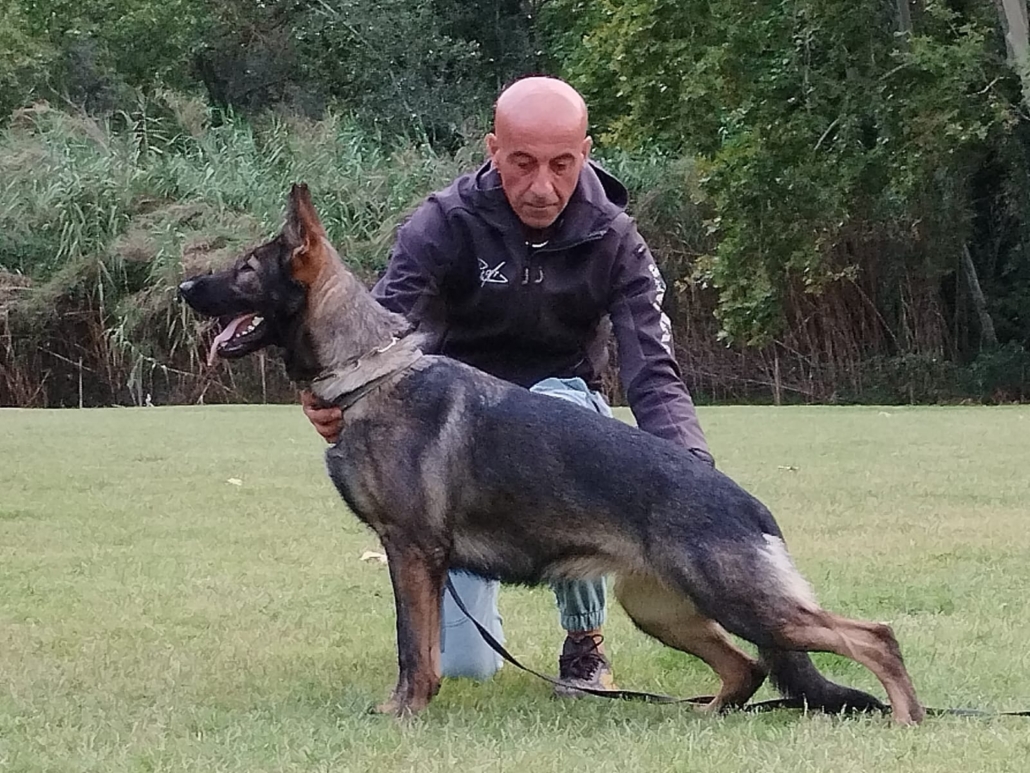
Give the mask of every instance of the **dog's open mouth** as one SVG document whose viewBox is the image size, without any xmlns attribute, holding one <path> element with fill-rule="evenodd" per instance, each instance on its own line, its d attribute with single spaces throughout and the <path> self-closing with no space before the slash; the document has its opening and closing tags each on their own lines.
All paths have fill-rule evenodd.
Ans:
<svg viewBox="0 0 1030 773">
<path fill-rule="evenodd" d="M 235 358 L 240 357 L 260 348 L 266 327 L 266 322 L 263 317 L 255 313 L 248 313 L 235 318 L 228 322 L 223 329 L 214 339 L 211 345 L 208 356 L 208 365 L 214 365 L 218 357 L 229 358 Z"/>
</svg>

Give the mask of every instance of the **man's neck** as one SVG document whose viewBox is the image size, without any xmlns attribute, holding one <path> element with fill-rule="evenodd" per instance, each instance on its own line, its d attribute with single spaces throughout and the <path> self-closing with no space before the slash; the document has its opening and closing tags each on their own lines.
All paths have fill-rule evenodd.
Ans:
<svg viewBox="0 0 1030 773">
<path fill-rule="evenodd" d="M 524 238 L 527 244 L 535 246 L 546 244 L 553 236 L 557 229 L 555 223 L 543 229 L 536 229 L 523 225 L 522 229 Z"/>
</svg>

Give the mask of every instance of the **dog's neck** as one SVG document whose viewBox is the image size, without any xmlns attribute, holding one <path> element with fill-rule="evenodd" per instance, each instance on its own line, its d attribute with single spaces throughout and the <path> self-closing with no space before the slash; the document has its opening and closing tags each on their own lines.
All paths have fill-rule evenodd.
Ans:
<svg viewBox="0 0 1030 773">
<path fill-rule="evenodd" d="M 409 366 L 422 356 L 413 337 L 406 336 L 411 327 L 407 319 L 384 308 L 333 252 L 333 260 L 328 260 L 308 289 L 306 327 L 320 371 L 311 384 L 312 391 L 325 402 L 338 402 L 360 391 L 365 387 Z"/>
</svg>

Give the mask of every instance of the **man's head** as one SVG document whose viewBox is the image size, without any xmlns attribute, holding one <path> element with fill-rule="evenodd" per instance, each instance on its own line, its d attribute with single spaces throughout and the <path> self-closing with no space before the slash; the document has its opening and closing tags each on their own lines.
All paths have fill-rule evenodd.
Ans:
<svg viewBox="0 0 1030 773">
<path fill-rule="evenodd" d="M 576 90 L 557 78 L 531 77 L 516 82 L 502 93 L 496 103 L 494 129 L 486 138 L 487 149 L 494 166 L 499 172 L 506 198 L 521 222 L 531 229 L 542 230 L 553 224 L 565 207 L 577 184 L 580 172 L 589 154 L 591 141 L 587 134 L 587 110 L 585 102 Z"/>
</svg>

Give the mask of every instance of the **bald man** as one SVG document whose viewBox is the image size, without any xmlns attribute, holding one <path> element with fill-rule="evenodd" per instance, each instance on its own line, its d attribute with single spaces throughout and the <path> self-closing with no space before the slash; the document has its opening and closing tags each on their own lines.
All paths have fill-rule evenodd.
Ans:
<svg viewBox="0 0 1030 773">
<path fill-rule="evenodd" d="M 617 342 L 619 373 L 630 406 L 641 429 L 682 444 L 713 464 L 692 403 L 674 358 L 670 326 L 660 307 L 665 288 L 650 252 L 624 209 L 628 194 L 622 184 L 588 160 L 587 107 L 578 92 L 558 79 L 535 77 L 520 80 L 504 91 L 496 102 L 494 131 L 485 137 L 490 162 L 429 197 L 399 230 L 388 268 L 372 292 L 387 309 L 404 314 L 431 338 L 426 351 L 445 355 L 532 390 L 570 401 L 610 417 L 612 412 L 598 391 L 607 361 L 607 342 L 613 331 Z M 559 662 L 560 678 L 573 685 L 612 689 L 612 670 L 604 653 L 605 583 L 601 580 L 552 583 L 566 636 Z M 447 595 L 443 603 L 442 675 L 487 679 L 502 664 Z M 473 615 L 503 641 L 497 582 L 463 573 L 451 573 L 459 593 Z M 304 397 L 305 413 L 327 441 L 339 434 L 340 410 L 317 406 L 309 395 Z M 558 695 L 575 696 L 581 692 L 558 688 Z"/>
</svg>

